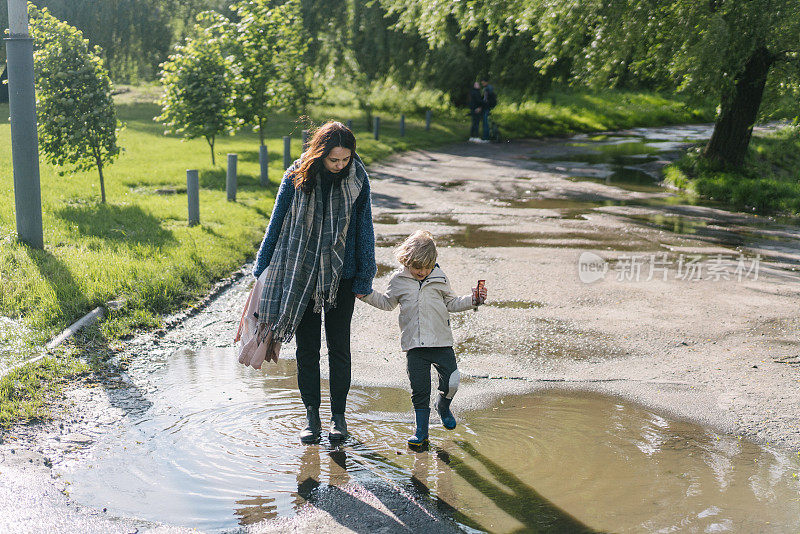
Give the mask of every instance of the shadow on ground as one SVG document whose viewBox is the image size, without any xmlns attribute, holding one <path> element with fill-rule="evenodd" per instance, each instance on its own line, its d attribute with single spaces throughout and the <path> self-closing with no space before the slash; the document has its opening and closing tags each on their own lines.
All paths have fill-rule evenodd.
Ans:
<svg viewBox="0 0 800 534">
<path fill-rule="evenodd" d="M 76 230 L 82 235 L 95 237 L 109 241 L 129 244 L 133 243 L 160 246 L 170 244 L 176 241 L 171 231 L 162 228 L 161 220 L 139 207 L 134 205 L 124 206 L 118 206 L 110 204 L 96 204 L 83 206 L 69 206 L 62 208 L 55 212 L 55 216 L 71 223 Z"/>
</svg>

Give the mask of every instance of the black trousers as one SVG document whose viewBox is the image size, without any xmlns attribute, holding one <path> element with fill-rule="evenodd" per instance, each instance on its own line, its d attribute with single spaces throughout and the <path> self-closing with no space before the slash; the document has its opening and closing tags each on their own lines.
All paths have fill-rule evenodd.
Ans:
<svg viewBox="0 0 800 534">
<path fill-rule="evenodd" d="M 452 347 L 418 347 L 410 350 L 406 353 L 407 361 L 407 370 L 412 390 L 412 402 L 414 409 L 428 409 L 430 405 L 431 383 L 431 364 L 436 369 L 439 379 L 438 391 L 445 397 L 452 398 L 458 388 L 460 376 L 458 372 L 454 351 Z"/>
<path fill-rule="evenodd" d="M 344 413 L 351 380 L 350 326 L 354 307 L 355 296 L 352 291 L 352 279 L 343 279 L 340 283 L 337 295 L 337 306 L 325 313 L 324 322 L 328 349 L 331 408 L 332 413 Z M 313 312 L 314 302 L 310 301 L 295 332 L 297 349 L 296 354 L 298 386 L 304 406 L 319 408 L 321 403 L 320 382 L 320 359 L 322 314 Z"/>
<path fill-rule="evenodd" d="M 472 112 L 471 115 L 471 123 L 470 138 L 476 138 L 480 137 L 480 129 L 482 121 L 482 113 L 478 113 Z"/>
</svg>

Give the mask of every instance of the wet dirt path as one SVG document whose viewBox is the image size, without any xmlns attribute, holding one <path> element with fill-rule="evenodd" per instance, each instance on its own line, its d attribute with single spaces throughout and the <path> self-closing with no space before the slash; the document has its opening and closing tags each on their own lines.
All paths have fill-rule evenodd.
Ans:
<svg viewBox="0 0 800 534">
<path fill-rule="evenodd" d="M 798 526 L 796 473 L 800 436 L 797 297 L 798 229 L 791 221 L 772 221 L 693 204 L 652 184 L 651 177 L 679 145 L 708 134 L 705 126 L 620 132 L 605 136 L 494 145 L 469 145 L 403 154 L 371 169 L 379 268 L 375 286 L 384 289 L 394 263 L 390 248 L 412 230 L 425 227 L 439 237 L 441 264 L 458 292 L 466 292 L 478 277 L 487 280 L 491 303 L 477 312 L 453 316 L 460 370 L 468 376 L 453 406 L 462 423 L 455 434 L 434 429 L 434 449 L 421 455 L 409 455 L 402 444 L 411 423 L 395 315 L 357 304 L 354 320 L 351 424 L 355 439 L 344 447 L 300 447 L 294 442 L 302 410 L 293 387 L 292 359 L 261 373 L 233 365 L 229 339 L 250 282 L 246 276 L 220 295 L 205 310 L 158 335 L 146 334 L 129 342 L 119 357 L 131 361 L 127 370 L 98 387 L 71 390 L 69 413 L 48 428 L 19 428 L 0 445 L 0 504 L 6 526 L 39 525 L 44 529 L 95 532 L 184 531 L 193 526 L 208 531 L 290 532 L 312 529 L 327 532 L 452 531 L 462 527 L 501 532 L 534 527 L 541 518 L 574 531 L 639 531 L 690 525 L 696 529 L 779 531 Z M 507 450 L 526 451 L 520 463 L 509 462 Z"/>
<path fill-rule="evenodd" d="M 373 169 L 377 227 L 383 244 L 392 244 L 419 227 L 432 231 L 446 247 L 440 250 L 440 263 L 460 291 L 466 292 L 475 279 L 485 279 L 494 303 L 475 314 L 463 314 L 455 320 L 461 369 L 474 376 L 510 377 L 617 394 L 650 407 L 799 452 L 800 448 L 800 335 L 797 308 L 800 291 L 800 228 L 795 221 L 773 220 L 696 204 L 663 189 L 605 181 L 614 168 L 584 161 L 604 161 L 608 148 L 587 149 L 590 138 L 514 143 L 503 146 L 463 145 L 447 151 L 410 153 Z M 632 168 L 641 148 L 625 146 L 642 142 L 641 130 L 604 137 L 617 161 Z M 394 316 L 360 309 L 381 335 L 367 337 L 368 351 L 390 348 Z M 644 130 L 655 145 L 686 136 L 680 128 Z M 379 262 L 392 266 L 391 248 L 385 247 L 378 254 Z M 638 168 L 658 163 L 670 153 L 657 153 Z M 582 161 L 571 162 L 579 149 L 590 152 Z M 605 270 L 595 276 L 586 268 L 595 265 Z"/>
</svg>

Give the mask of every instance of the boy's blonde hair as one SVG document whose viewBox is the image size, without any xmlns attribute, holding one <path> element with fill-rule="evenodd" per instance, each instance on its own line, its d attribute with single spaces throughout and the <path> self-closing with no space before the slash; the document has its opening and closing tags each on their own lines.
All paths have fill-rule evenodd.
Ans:
<svg viewBox="0 0 800 534">
<path fill-rule="evenodd" d="M 404 242 L 395 249 L 395 258 L 404 266 L 413 268 L 422 269 L 432 268 L 436 265 L 437 255 L 436 246 L 431 233 L 423 230 L 418 230 L 405 239 Z"/>
</svg>

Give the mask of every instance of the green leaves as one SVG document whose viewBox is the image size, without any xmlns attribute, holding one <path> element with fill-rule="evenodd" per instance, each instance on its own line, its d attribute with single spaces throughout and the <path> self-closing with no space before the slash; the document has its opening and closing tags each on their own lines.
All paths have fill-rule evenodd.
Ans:
<svg viewBox="0 0 800 534">
<path fill-rule="evenodd" d="M 159 102 L 163 113 L 154 119 L 166 125 L 166 132 L 180 135 L 187 139 L 204 137 L 211 148 L 212 164 L 215 160 L 213 148 L 215 138 L 220 134 L 233 132 L 239 123 L 233 107 L 234 78 L 232 72 L 232 58 L 226 53 L 232 51 L 229 22 L 217 13 L 205 12 L 199 15 L 194 35 L 187 38 L 183 44 L 176 47 L 175 51 L 162 66 L 161 82 L 165 91 Z"/>
<path fill-rule="evenodd" d="M 120 152 L 117 142 L 119 124 L 111 95 L 113 86 L 99 56 L 99 49 L 90 49 L 88 43 L 77 29 L 53 17 L 47 10 L 30 6 L 30 29 L 35 48 L 34 63 L 36 86 L 39 143 L 48 162 L 65 168 L 61 174 L 71 170 L 79 171 L 98 170 L 101 182 L 102 199 L 105 203 L 102 166 L 113 162 Z"/>
<path fill-rule="evenodd" d="M 310 94 L 309 82 L 310 72 L 307 58 L 309 37 L 304 30 L 299 0 L 289 0 L 277 6 L 266 0 L 250 0 L 233 5 L 239 20 L 234 29 L 236 77 L 235 105 L 238 116 L 246 123 L 253 124 L 255 131 L 261 131 L 263 122 L 272 111 L 284 109 L 299 110 L 305 108 Z"/>
<path fill-rule="evenodd" d="M 205 137 L 211 147 L 214 162 L 213 147 L 215 137 L 245 124 L 250 124 L 260 133 L 264 122 L 273 110 L 304 108 L 310 93 L 308 81 L 310 74 L 306 57 L 308 37 L 303 28 L 299 0 L 289 0 L 277 6 L 266 0 L 252 0 L 232 5 L 240 22 L 233 23 L 218 13 L 210 11 L 199 14 L 193 35 L 177 48 L 164 64 L 161 79 L 165 92 L 161 100 L 162 114 L 155 119 L 165 124 L 168 131 L 188 138 Z"/>
</svg>

